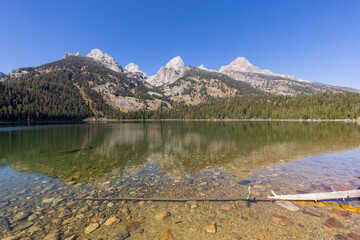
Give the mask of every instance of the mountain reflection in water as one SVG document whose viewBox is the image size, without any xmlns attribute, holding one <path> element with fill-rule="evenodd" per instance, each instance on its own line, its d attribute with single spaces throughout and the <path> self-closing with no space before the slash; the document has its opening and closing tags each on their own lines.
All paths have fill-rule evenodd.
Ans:
<svg viewBox="0 0 360 240">
<path fill-rule="evenodd" d="M 360 130 L 358 125 L 347 123 L 315 123 L 281 122 L 165 122 L 161 123 L 135 123 L 101 124 L 53 125 L 43 127 L 7 128 L 0 132 L 0 167 L 10 166 L 14 171 L 43 174 L 49 177 L 61 179 L 66 182 L 77 183 L 87 183 L 103 177 L 108 173 L 115 170 L 122 172 L 132 168 L 140 169 L 150 164 L 154 164 L 172 178 L 180 178 L 184 174 L 198 171 L 209 168 L 220 168 L 239 179 L 245 179 L 253 172 L 283 161 L 288 161 L 315 154 L 358 148 L 360 144 Z"/>
</svg>

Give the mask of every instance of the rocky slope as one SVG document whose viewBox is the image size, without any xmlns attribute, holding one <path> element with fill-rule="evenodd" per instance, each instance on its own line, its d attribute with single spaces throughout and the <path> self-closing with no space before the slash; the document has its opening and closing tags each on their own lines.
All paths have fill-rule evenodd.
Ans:
<svg viewBox="0 0 360 240">
<path fill-rule="evenodd" d="M 191 66 L 185 66 L 183 60 L 178 56 L 169 61 L 166 65 L 160 68 L 156 75 L 147 78 L 147 82 L 157 90 L 157 95 L 166 97 L 171 101 L 175 103 L 183 103 L 187 105 L 195 105 L 205 101 L 212 97 L 226 97 L 243 94 L 258 94 L 263 92 L 252 87 L 247 83 L 237 81 L 219 72 L 213 70 L 209 70 L 202 66 L 198 68 Z"/>
<path fill-rule="evenodd" d="M 5 76 L 7 75 L 1 72 L 0 73 L 0 79 L 4 77 Z"/>
<path fill-rule="evenodd" d="M 219 71 L 220 72 L 236 80 L 246 82 L 250 84 L 254 87 L 263 91 L 275 94 L 290 95 L 306 93 L 327 92 L 350 91 L 358 91 L 358 90 L 351 88 L 319 83 L 311 82 L 297 78 L 296 77 L 284 74 L 280 74 L 274 73 L 269 70 L 265 69 L 261 69 L 253 65 L 246 59 L 242 57 L 239 57 L 229 64 L 229 65 L 221 67 Z"/>
<path fill-rule="evenodd" d="M 179 56 L 172 59 L 153 76 L 149 76 L 140 70 L 139 66 L 134 63 L 130 63 L 124 68 L 110 56 L 98 49 L 94 49 L 84 57 L 77 53 L 67 53 L 61 60 L 36 67 L 15 69 L 1 79 L 4 84 L 11 83 L 20 83 L 26 86 L 26 81 L 31 81 L 34 87 L 38 85 L 37 80 L 46 81 L 46 84 L 54 85 L 59 89 L 68 83 L 72 92 L 75 86 L 79 96 L 88 107 L 94 116 L 113 116 L 117 113 L 139 110 L 157 110 L 165 108 L 170 108 L 177 104 L 194 105 L 206 102 L 210 99 L 227 97 L 239 95 L 273 93 L 274 94 L 289 95 L 305 93 L 351 91 L 358 91 L 358 90 L 350 88 L 305 81 L 292 76 L 274 73 L 268 70 L 261 69 L 253 65 L 244 58 L 238 58 L 228 65 L 221 67 L 219 71 L 208 69 L 202 65 L 198 67 L 186 66 Z M 28 86 L 24 91 L 33 90 Z M 77 102 L 75 106 L 83 106 Z"/>
<path fill-rule="evenodd" d="M 226 66 L 222 66 L 219 71 L 208 69 L 202 65 L 197 68 L 197 69 L 211 73 L 216 73 L 221 74 L 219 76 L 225 75 L 236 81 L 250 84 L 253 87 L 260 91 L 275 94 L 285 95 L 304 94 L 321 92 L 358 91 L 357 89 L 334 85 L 311 82 L 304 80 L 285 74 L 274 73 L 266 69 L 261 69 L 253 65 L 245 57 L 239 57 Z M 183 78 L 189 70 L 193 72 L 194 68 L 189 66 L 185 66 L 181 58 L 179 56 L 174 58 L 164 66 L 160 68 L 156 75 L 148 77 L 147 82 L 153 86 L 165 90 L 170 97 L 172 91 L 169 91 L 169 85 L 173 84 Z M 175 90 L 175 95 L 179 92 L 176 88 Z M 221 94 L 218 96 L 221 97 L 225 95 Z M 194 89 L 198 86 L 194 85 Z"/>
<path fill-rule="evenodd" d="M 121 72 L 113 71 L 111 66 L 106 66 L 101 62 L 90 57 L 83 57 L 77 54 L 68 54 L 61 60 L 46 64 L 33 68 L 25 68 L 15 69 L 7 76 L 3 80 L 5 84 L 20 81 L 25 81 L 36 76 L 42 76 L 50 73 L 69 72 L 68 84 L 76 86 L 79 94 L 89 107 L 95 116 L 104 116 L 113 110 L 122 111 L 130 111 L 143 109 L 152 110 L 159 109 L 161 105 L 166 106 L 168 103 L 161 100 L 161 96 L 147 94 L 149 88 L 144 85 L 144 74 L 136 72 L 124 72 L 121 67 Z M 57 79 L 53 78 L 54 85 Z"/>
<path fill-rule="evenodd" d="M 147 74 L 145 73 L 140 70 L 139 66 L 134 63 L 130 63 L 124 67 L 124 72 L 131 73 L 135 75 L 144 81 L 147 79 Z"/>
<path fill-rule="evenodd" d="M 100 63 L 104 66 L 116 72 L 122 72 L 124 71 L 122 67 L 116 62 L 114 58 L 113 58 L 109 55 L 107 53 L 103 53 L 100 49 L 93 49 L 88 55 L 87 53 L 87 57 L 91 58 Z"/>
<path fill-rule="evenodd" d="M 247 83 L 237 81 L 223 74 L 217 72 L 205 71 L 195 67 L 187 66 L 182 69 L 181 77 L 174 81 L 169 81 L 169 83 L 158 88 L 160 93 L 167 97 L 172 101 L 176 103 L 184 103 L 187 105 L 195 105 L 206 101 L 210 98 L 215 98 L 220 97 L 220 98 L 246 94 L 261 94 L 262 92 L 252 87 Z"/>
<path fill-rule="evenodd" d="M 157 87 L 169 84 L 171 84 L 183 76 L 186 70 L 186 68 L 183 61 L 180 57 L 181 56 L 177 56 L 169 61 L 166 65 L 160 68 L 156 75 L 152 76 L 150 76 L 147 80 L 148 83 L 153 86 Z"/>
</svg>

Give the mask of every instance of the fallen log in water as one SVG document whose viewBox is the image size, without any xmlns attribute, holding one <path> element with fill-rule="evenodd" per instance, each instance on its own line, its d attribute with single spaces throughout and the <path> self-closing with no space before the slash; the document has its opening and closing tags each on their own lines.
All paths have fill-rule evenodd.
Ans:
<svg viewBox="0 0 360 240">
<path fill-rule="evenodd" d="M 238 197 L 216 198 L 157 198 L 135 197 L 129 197 L 107 198 L 76 198 L 73 200 L 81 200 L 114 201 L 162 201 L 175 202 L 198 201 L 273 201 L 277 200 L 298 201 L 309 201 L 330 200 L 343 199 L 360 198 L 360 190 L 339 191 L 320 193 L 295 194 L 287 195 L 278 195 L 271 191 L 274 196 L 262 197 L 252 197 L 250 189 L 249 190 L 249 197 Z"/>
<path fill-rule="evenodd" d="M 268 196 L 269 199 L 278 200 L 299 201 L 309 201 L 330 200 L 343 199 L 356 198 L 360 198 L 360 190 L 350 190 L 346 191 L 338 191 L 328 192 L 314 193 L 298 194 L 282 195 L 278 195 L 271 191 L 273 195 L 274 196 Z"/>
</svg>

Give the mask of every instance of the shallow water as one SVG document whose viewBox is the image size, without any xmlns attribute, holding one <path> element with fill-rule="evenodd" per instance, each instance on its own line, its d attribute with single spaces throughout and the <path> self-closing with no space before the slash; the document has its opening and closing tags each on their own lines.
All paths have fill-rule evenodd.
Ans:
<svg viewBox="0 0 360 240">
<path fill-rule="evenodd" d="M 74 197 L 226 197 L 247 196 L 250 185 L 253 196 L 267 196 L 271 190 L 282 194 L 323 191 L 356 189 L 359 185 L 360 167 L 360 128 L 357 124 L 341 123 L 324 123 L 188 122 L 167 122 L 161 123 L 77 124 L 28 126 L 5 126 L 0 128 L 0 236 L 5 237 L 40 239 L 65 239 L 72 236 L 79 239 L 120 239 L 129 232 L 129 239 L 160 239 L 166 235 L 176 239 L 355 239 L 360 233 L 360 216 L 357 212 L 359 200 L 312 203 L 301 203 L 298 211 L 292 212 L 271 202 L 188 202 L 184 203 L 100 201 L 76 201 Z M 154 215 L 165 210 L 172 215 L 157 221 Z M 114 216 L 119 220 L 108 227 L 105 221 Z M 84 233 L 89 225 L 97 228 L 90 233 Z M 211 224 L 215 224 L 216 233 L 211 229 Z"/>
</svg>

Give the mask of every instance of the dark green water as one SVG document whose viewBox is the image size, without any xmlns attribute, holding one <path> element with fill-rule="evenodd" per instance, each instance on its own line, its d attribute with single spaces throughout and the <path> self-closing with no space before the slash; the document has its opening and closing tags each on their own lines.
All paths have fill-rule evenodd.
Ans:
<svg viewBox="0 0 360 240">
<path fill-rule="evenodd" d="M 198 123 L 140 123 L 108 124 L 52 125 L 18 128 L 14 127 L 0 128 L 0 163 L 2 167 L 9 166 L 18 172 L 39 173 L 52 178 L 58 178 L 65 181 L 88 182 L 105 175 L 114 169 L 125 169 L 131 166 L 141 166 L 149 162 L 156 164 L 165 171 L 193 172 L 212 167 L 226 166 L 230 164 L 242 164 L 242 169 L 260 167 L 267 164 L 271 164 L 284 160 L 292 160 L 297 157 L 327 152 L 358 148 L 360 144 L 360 130 L 359 125 L 339 123 L 214 123 L 202 122 Z M 244 159 L 248 161 L 238 162 Z"/>
<path fill-rule="evenodd" d="M 357 177 L 360 176 L 360 126 L 352 123 L 230 122 L 164 122 L 160 123 L 77 124 L 22 126 L 0 126 L 0 200 L 0 220 L 7 219 L 11 231 L 0 227 L 0 235 L 7 236 L 18 234 L 36 239 L 40 239 L 51 232 L 53 228 L 60 229 L 60 238 L 74 234 L 82 238 L 84 229 L 95 215 L 105 219 L 115 214 L 105 207 L 101 212 L 97 206 L 95 212 L 89 212 L 82 221 L 74 225 L 71 229 L 64 229 L 63 217 L 59 220 L 57 211 L 68 209 L 74 212 L 73 217 L 79 218 L 79 207 L 71 209 L 71 201 L 66 199 L 80 196 L 105 197 L 131 196 L 137 197 L 206 197 L 247 196 L 249 186 L 253 187 L 253 193 L 258 196 L 267 196 L 271 190 L 284 193 L 290 193 L 298 191 L 329 191 L 330 185 L 338 189 L 356 188 L 359 184 Z M 41 215 L 51 216 L 48 221 L 36 221 L 24 230 L 22 224 L 26 221 L 12 221 L 15 214 L 23 209 Z M 245 234 L 245 239 L 252 239 L 262 233 L 254 223 L 253 229 Z M 43 200 L 47 198 L 60 199 L 60 205 L 45 206 Z M 132 239 L 154 239 L 153 230 L 144 235 L 140 235 Z M 152 220 L 153 208 L 145 209 L 143 215 Z M 232 217 L 234 228 L 244 212 Z M 292 221 L 297 222 L 305 221 L 302 215 L 296 215 Z M 273 230 L 271 239 L 281 234 Z M 191 221 L 184 220 L 185 226 L 190 228 Z M 150 222 L 145 227 L 158 228 Z M 317 234 L 325 239 L 321 228 Z M 36 226 L 46 230 L 33 231 Z M 261 214 L 265 209 L 252 210 Z M 267 211 L 272 211 L 273 205 L 266 207 Z M 221 212 L 213 210 L 215 215 L 221 216 Z M 188 239 L 186 233 L 178 239 Z M 200 217 L 205 210 L 193 216 Z M 123 224 L 127 223 L 123 215 Z M 232 239 L 226 237 L 220 239 Z"/>
</svg>

